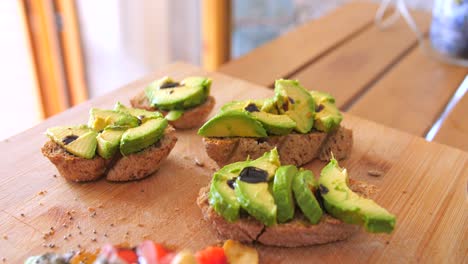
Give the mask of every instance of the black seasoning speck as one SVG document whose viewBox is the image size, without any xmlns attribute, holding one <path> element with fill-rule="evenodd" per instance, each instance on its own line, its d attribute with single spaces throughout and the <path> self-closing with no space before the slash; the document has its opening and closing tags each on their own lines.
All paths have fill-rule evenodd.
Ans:
<svg viewBox="0 0 468 264">
<path fill-rule="evenodd" d="M 181 83 L 175 82 L 169 82 L 162 84 L 159 88 L 161 89 L 174 88 L 182 85 L 179 84 Z"/>
<path fill-rule="evenodd" d="M 289 97 L 288 97 L 289 102 L 292 104 L 296 103 L 295 102 L 295 100 L 293 98 Z"/>
<path fill-rule="evenodd" d="M 323 185 L 321 183 L 319 186 L 320 193 L 323 195 L 327 194 L 329 191 L 329 189 Z"/>
<path fill-rule="evenodd" d="M 23 217 L 25 217 L 25 214 L 23 213 L 19 214 Z"/>
</svg>

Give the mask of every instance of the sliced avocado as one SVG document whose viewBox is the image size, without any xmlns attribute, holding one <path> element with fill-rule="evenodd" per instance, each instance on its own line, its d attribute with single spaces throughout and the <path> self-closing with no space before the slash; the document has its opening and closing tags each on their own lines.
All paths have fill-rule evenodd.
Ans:
<svg viewBox="0 0 468 264">
<path fill-rule="evenodd" d="M 335 104 L 335 98 L 328 93 L 315 91 L 309 91 L 313 98 L 316 104 L 316 111 L 314 127 L 318 130 L 323 132 L 328 133 L 338 128 L 343 118 L 343 117 L 339 110 Z"/>
<path fill-rule="evenodd" d="M 230 167 L 226 168 L 227 166 L 222 169 L 216 173 L 214 175 L 211 183 L 209 197 L 209 202 L 216 212 L 225 218 L 227 221 L 232 222 L 236 221 L 239 217 L 240 204 L 237 200 L 234 190 L 234 183 L 235 179 L 239 174 L 242 169 L 248 165 L 248 162 L 237 162 L 229 165 Z"/>
<path fill-rule="evenodd" d="M 343 118 L 343 117 L 339 110 L 334 103 L 327 102 L 323 102 L 317 106 L 315 118 L 314 128 L 318 130 L 323 132 L 328 133 L 338 128 Z"/>
<path fill-rule="evenodd" d="M 145 93 L 152 105 L 164 110 L 182 110 L 197 106 L 205 102 L 209 94 L 211 85 L 211 79 L 200 77 L 190 77 L 185 79 L 179 83 L 174 82 L 166 77 L 166 81 L 159 80 L 154 82 L 145 88 Z"/>
<path fill-rule="evenodd" d="M 277 115 L 264 112 L 252 112 L 251 115 L 255 117 L 259 121 L 260 121 L 266 130 L 269 134 L 278 135 L 286 135 L 290 133 L 296 126 L 296 122 L 295 122 L 287 115 Z"/>
<path fill-rule="evenodd" d="M 137 118 L 142 122 L 144 122 L 149 119 L 156 118 L 160 118 L 164 116 L 159 112 L 157 111 L 148 111 L 143 109 L 133 108 L 129 108 L 119 102 L 117 102 L 114 107 L 114 111 L 120 112 L 124 113 L 129 114 Z"/>
<path fill-rule="evenodd" d="M 221 107 L 220 111 L 224 111 L 241 110 L 245 110 L 249 112 L 252 112 L 247 109 L 256 109 L 256 111 L 261 108 L 265 100 L 266 99 L 259 99 L 255 100 L 248 100 L 238 101 L 234 101 L 227 103 Z"/>
<path fill-rule="evenodd" d="M 183 115 L 184 111 L 182 110 L 172 110 L 168 112 L 168 114 L 164 117 L 169 121 L 174 121 L 178 119 Z"/>
<path fill-rule="evenodd" d="M 129 128 L 133 127 L 137 127 L 141 122 L 135 117 L 127 113 L 119 112 L 110 110 L 106 110 L 95 108 L 90 109 L 90 116 L 88 126 L 96 131 L 101 131 L 105 128 L 109 126 L 127 127 Z"/>
<path fill-rule="evenodd" d="M 116 128 L 105 128 L 97 137 L 97 151 L 100 156 L 106 159 L 108 159 L 112 157 L 117 151 L 119 149 L 121 137 L 125 131 L 124 129 Z"/>
<path fill-rule="evenodd" d="M 265 112 L 273 114 L 280 114 L 277 107 L 276 102 L 274 98 L 271 98 L 264 100 L 263 105 L 262 105 L 260 110 L 263 112 Z"/>
<path fill-rule="evenodd" d="M 283 223 L 293 218 L 294 216 L 294 211 L 295 207 L 292 189 L 292 183 L 293 179 L 298 171 L 296 167 L 292 165 L 286 165 L 278 168 L 275 175 L 273 185 L 273 194 L 277 208 L 277 219 L 279 223 Z"/>
<path fill-rule="evenodd" d="M 301 86 L 298 81 L 281 79 L 275 82 L 275 100 L 277 104 L 277 107 L 281 114 L 287 114 L 296 124 L 295 130 L 300 133 L 308 133 L 313 128 L 315 109 L 315 103 L 310 93 Z"/>
<path fill-rule="evenodd" d="M 256 120 L 250 114 L 245 112 L 241 110 L 235 111 L 235 110 L 220 113 L 208 121 L 199 129 L 198 134 L 207 137 L 267 137 L 267 134 L 261 123 Z"/>
<path fill-rule="evenodd" d="M 335 103 L 335 98 L 330 94 L 325 92 L 317 91 L 310 91 L 310 93 L 315 102 L 316 105 L 326 102 L 331 103 Z"/>
<path fill-rule="evenodd" d="M 249 161 L 248 166 L 256 167 L 265 171 L 268 173 L 268 181 L 270 181 L 274 176 L 277 169 L 277 168 L 281 166 L 280 161 L 279 155 L 276 147 L 270 151 L 269 152 L 265 152 L 262 156 L 255 160 Z"/>
<path fill-rule="evenodd" d="M 270 226 L 276 223 L 276 219 L 277 207 L 273 197 L 269 190 L 269 186 L 268 182 L 251 183 L 243 181 L 241 177 L 238 177 L 235 183 L 235 193 L 238 201 L 243 209 L 244 209 L 252 216 L 267 226 Z"/>
<path fill-rule="evenodd" d="M 314 195 L 314 193 L 318 186 L 318 184 L 311 170 L 305 170 L 301 169 L 295 176 L 293 180 L 292 187 L 297 203 L 303 213 L 309 221 L 313 224 L 317 224 L 320 220 L 322 216 L 323 212 L 317 200 Z"/>
<path fill-rule="evenodd" d="M 94 158 L 96 150 L 97 141 L 96 140 L 97 133 L 91 129 L 86 126 L 82 125 L 83 126 L 63 127 L 55 127 L 47 129 L 46 135 L 52 139 L 53 141 L 61 146 L 70 153 L 75 155 L 86 159 L 90 159 Z"/>
<path fill-rule="evenodd" d="M 261 169 L 267 173 L 267 181 L 273 177 L 278 166 L 280 166 L 279 157 L 276 148 L 271 151 L 267 152 L 261 157 L 255 160 L 249 161 L 250 160 L 230 164 L 225 166 L 215 173 L 211 183 L 209 197 L 209 202 L 216 212 L 222 216 L 227 220 L 231 222 L 236 221 L 239 217 L 240 205 L 236 197 L 234 190 L 235 180 L 246 167 L 252 167 Z"/>
<path fill-rule="evenodd" d="M 152 145 L 158 141 L 162 137 L 163 133 L 168 124 L 167 120 L 163 118 L 158 118 L 156 119 L 151 119 L 145 122 L 139 127 L 131 128 L 125 131 L 122 136 L 120 144 L 120 149 L 121 153 L 125 156 L 142 150 Z"/>
<path fill-rule="evenodd" d="M 322 169 L 319 181 L 319 189 L 324 201 L 324 206 L 327 212 L 333 216 L 347 223 L 363 225 L 366 230 L 373 233 L 378 233 L 382 232 L 389 233 L 393 231 L 396 221 L 396 217 L 370 199 L 364 198 L 353 192 L 348 185 L 348 174 L 346 169 L 340 168 L 336 159 L 333 159 Z"/>
</svg>

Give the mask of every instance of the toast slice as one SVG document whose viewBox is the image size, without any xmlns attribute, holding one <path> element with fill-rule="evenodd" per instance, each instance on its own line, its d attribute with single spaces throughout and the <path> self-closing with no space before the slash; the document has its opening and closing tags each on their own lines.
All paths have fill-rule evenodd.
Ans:
<svg viewBox="0 0 468 264">
<path fill-rule="evenodd" d="M 208 116 L 214 107 L 215 103 L 215 99 L 213 96 L 209 96 L 204 103 L 200 105 L 190 109 L 186 110 L 180 118 L 174 121 L 168 121 L 172 126 L 178 129 L 188 129 L 197 127 L 201 126 Z M 150 111 L 159 111 L 165 116 L 169 113 L 166 111 L 159 110 L 151 105 L 149 101 L 144 92 L 143 91 L 130 100 L 130 102 L 133 108 L 138 108 Z"/>
<path fill-rule="evenodd" d="M 162 163 L 167 157 L 177 142 L 177 138 L 175 135 L 175 131 L 172 127 L 168 127 L 165 131 L 163 137 L 156 143 L 142 151 L 126 156 L 121 156 L 107 172 L 106 179 L 110 181 L 127 181 L 141 179 L 153 173 L 158 170 Z"/>
<path fill-rule="evenodd" d="M 143 178 L 155 172 L 171 151 L 177 141 L 174 128 L 169 126 L 165 129 L 163 137 L 158 142 L 142 151 L 125 156 L 118 155 L 111 159 L 105 159 L 97 155 L 92 159 L 81 158 L 69 153 L 58 144 L 50 140 L 42 148 L 42 154 L 46 157 L 54 164 L 61 175 L 70 181 L 79 182 L 83 182 L 96 180 L 107 174 L 107 180 L 112 181 L 129 181 Z"/>
<path fill-rule="evenodd" d="M 277 146 L 280 159 L 282 164 L 301 166 L 311 161 L 317 157 L 324 161 L 329 161 L 332 153 L 336 159 L 340 160 L 345 158 L 350 154 L 353 143 L 353 137 L 352 130 L 340 126 L 335 131 L 328 134 L 321 132 L 315 131 L 305 134 L 292 133 L 284 136 L 271 136 L 267 138 L 244 138 L 240 137 L 230 138 L 203 138 L 205 149 L 209 157 L 212 159 L 221 167 L 234 162 L 246 160 L 248 156 L 252 159 L 258 158 L 266 152 L 271 150 Z"/>
<path fill-rule="evenodd" d="M 308 246 L 328 243 L 347 239 L 353 234 L 359 230 L 359 226 L 345 223 L 325 213 L 318 224 L 314 225 L 310 224 L 298 210 L 296 210 L 295 218 L 290 222 L 282 224 L 278 224 L 268 227 L 265 226 L 259 221 L 250 216 L 241 217 L 240 219 L 232 223 L 227 221 L 215 211 L 209 204 L 209 186 L 201 188 L 197 202 L 205 220 L 212 224 L 218 235 L 222 239 L 231 239 L 246 243 L 252 243 L 257 242 L 268 246 L 295 247 Z M 350 179 L 350 186 L 352 190 L 363 196 L 367 197 L 374 193 L 376 189 L 374 186 Z"/>
<path fill-rule="evenodd" d="M 44 145 L 41 150 L 44 156 L 48 158 L 56 167 L 60 174 L 68 180 L 76 182 L 93 181 L 98 179 L 106 173 L 107 166 L 112 162 L 97 155 L 92 159 L 87 159 L 76 156 L 68 152 L 58 144 L 51 140 L 49 140 Z"/>
</svg>

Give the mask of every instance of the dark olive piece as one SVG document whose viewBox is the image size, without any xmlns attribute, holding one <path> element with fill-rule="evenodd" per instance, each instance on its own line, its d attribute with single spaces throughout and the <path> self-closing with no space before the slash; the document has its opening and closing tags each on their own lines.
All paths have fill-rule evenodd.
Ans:
<svg viewBox="0 0 468 264">
<path fill-rule="evenodd" d="M 244 109 L 249 112 L 259 112 L 259 110 L 257 106 L 258 105 L 253 104 L 255 103 L 249 103 L 251 104 L 247 105 Z"/>
<path fill-rule="evenodd" d="M 162 84 L 159 88 L 161 89 L 172 88 L 180 86 L 180 83 L 178 82 L 169 82 Z"/>
<path fill-rule="evenodd" d="M 248 166 L 250 167 L 245 167 L 241 172 L 239 176 L 239 180 L 249 183 L 258 183 L 267 182 L 268 176 L 268 175 L 267 171 L 254 167 Z"/>
<path fill-rule="evenodd" d="M 235 177 L 231 179 L 230 178 L 227 182 L 227 185 L 232 189 L 236 188 L 234 186 L 234 184 L 237 178 Z"/>
<path fill-rule="evenodd" d="M 319 112 L 324 109 L 324 106 L 321 104 L 316 107 L 316 112 Z"/>
<path fill-rule="evenodd" d="M 329 191 L 329 189 L 323 185 L 321 183 L 319 186 L 320 193 L 323 195 L 327 194 Z"/>
<path fill-rule="evenodd" d="M 78 136 L 76 135 L 69 135 L 65 137 L 62 141 L 65 145 L 67 145 L 76 140 L 77 138 L 78 140 Z"/>
</svg>

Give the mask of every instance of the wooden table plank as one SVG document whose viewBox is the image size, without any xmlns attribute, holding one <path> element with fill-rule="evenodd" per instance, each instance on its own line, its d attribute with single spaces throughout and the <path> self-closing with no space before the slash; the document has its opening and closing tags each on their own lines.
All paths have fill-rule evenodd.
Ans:
<svg viewBox="0 0 468 264">
<path fill-rule="evenodd" d="M 305 24 L 264 45 L 241 57 L 225 64 L 218 69 L 219 72 L 246 80 L 265 86 L 269 86 L 273 84 L 275 79 L 286 77 L 294 73 L 296 70 L 322 55 L 331 49 L 370 25 L 373 21 L 374 15 L 378 6 L 370 3 L 355 2 L 346 5 L 336 10 L 330 14 L 320 19 Z"/>
<path fill-rule="evenodd" d="M 338 107 L 344 108 L 362 93 L 363 93 L 370 84 L 379 78 L 416 46 L 417 42 L 416 36 L 410 29 L 404 20 L 400 19 L 396 24 L 385 30 L 381 30 L 375 25 L 335 49 L 330 53 L 326 55 L 316 62 L 306 67 L 290 78 L 297 79 L 308 89 L 315 89 L 327 91 L 334 95 L 337 101 Z M 425 12 L 411 12 L 416 22 L 423 32 L 428 32 L 430 21 L 430 15 Z"/>
<path fill-rule="evenodd" d="M 198 249 L 218 242 L 215 233 L 203 219 L 195 201 L 199 188 L 209 183 L 215 165 L 207 156 L 203 149 L 200 137 L 195 134 L 196 130 L 176 131 L 179 141 L 171 154 L 156 175 L 137 182 L 117 184 L 103 180 L 85 184 L 69 183 L 61 177 L 53 177 L 57 172 L 47 159 L 41 156 L 39 149 L 46 139 L 42 132 L 49 126 L 85 122 L 90 106 L 109 107 L 117 100 L 125 102 L 153 79 L 167 75 L 177 78 L 194 74 L 202 74 L 213 78 L 213 94 L 218 102 L 216 108 L 233 99 L 262 98 L 273 95 L 272 90 L 216 73 L 205 73 L 198 68 L 182 64 L 175 64 L 114 92 L 80 105 L 54 117 L 27 131 L 0 143 L 0 147 L 6 151 L 1 152 L 0 177 L 0 235 L 6 235 L 8 239 L 0 239 L 0 258 L 5 256 L 10 263 L 19 263 L 28 255 L 44 252 L 43 244 L 55 243 L 55 252 L 76 249 L 79 243 L 83 248 L 93 249 L 106 242 L 135 244 L 144 239 L 156 240 L 178 248 Z M 305 248 L 287 249 L 257 246 L 265 263 L 356 262 L 413 262 L 425 258 L 436 261 L 446 259 L 453 263 L 462 263 L 466 258 L 466 211 L 462 200 L 466 192 L 468 154 L 460 150 L 438 144 L 429 143 L 419 138 L 345 113 L 344 126 L 351 128 L 355 137 L 353 150 L 349 159 L 340 163 L 348 169 L 352 178 L 369 182 L 380 188 L 374 199 L 397 215 L 397 225 L 394 234 L 373 235 L 362 231 L 346 241 Z M 305 166 L 318 174 L 324 163 L 315 161 Z M 46 240 L 42 240 L 42 233 L 49 231 L 54 226 L 55 234 Z M 368 170 L 378 170 L 384 172 L 381 177 L 368 176 Z M 195 166 L 194 158 L 204 162 L 204 167 Z M 444 244 L 444 250 L 429 250 Z M 71 233 L 72 237 L 64 241 L 63 236 Z M 73 210 L 73 219 L 66 213 Z M 92 216 L 92 208 L 96 209 L 96 216 Z M 96 243 L 90 238 L 98 238 Z"/>
<path fill-rule="evenodd" d="M 468 92 L 464 96 L 457 104 L 442 124 L 441 128 L 435 136 L 434 141 L 450 145 L 459 148 L 463 150 L 468 151 Z"/>
<path fill-rule="evenodd" d="M 391 127 L 396 128 L 417 135 L 423 136 L 429 129 L 436 120 L 463 79 L 468 72 L 466 68 L 445 64 L 426 55 L 420 48 L 414 50 L 403 60 L 371 87 L 370 90 L 357 100 L 355 104 L 351 106 L 348 112 Z"/>
</svg>

